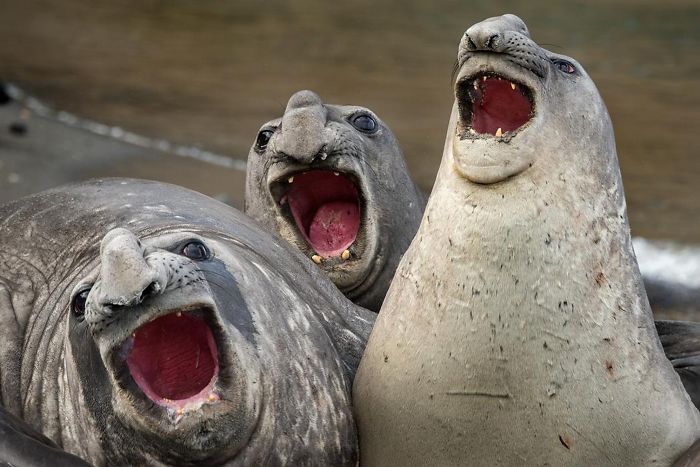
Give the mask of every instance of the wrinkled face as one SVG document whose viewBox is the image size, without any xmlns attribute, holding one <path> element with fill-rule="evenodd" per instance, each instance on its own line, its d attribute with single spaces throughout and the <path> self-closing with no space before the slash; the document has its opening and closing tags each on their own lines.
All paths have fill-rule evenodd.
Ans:
<svg viewBox="0 0 700 467">
<path fill-rule="evenodd" d="M 233 239 L 221 234 L 175 229 L 140 238 L 126 229 L 113 229 L 102 239 L 99 268 L 81 280 L 72 293 L 70 344 L 96 423 L 110 435 L 103 438 L 109 461 L 138 462 L 153 458 L 168 462 L 233 460 L 242 456 L 271 456 L 292 461 L 300 453 L 331 461 L 353 456 L 355 446 L 344 368 L 333 348 L 333 343 L 311 310 L 321 305 L 296 294 L 293 286 L 261 257 Z M 314 444 L 319 438 L 338 434 L 339 443 L 330 447 Z M 136 446 L 126 453 L 121 447 L 124 442 Z M 303 442 L 294 434 L 298 429 L 306 435 Z M 284 441 L 284 433 L 290 433 L 294 442 Z M 318 398 L 328 402 L 320 408 Z"/>
<path fill-rule="evenodd" d="M 556 153 L 565 158 L 567 149 L 584 146 L 596 131 L 608 134 L 604 124 L 608 123 L 605 107 L 594 85 L 581 66 L 571 58 L 549 52 L 531 40 L 526 25 L 513 14 L 487 19 L 469 28 L 460 43 L 455 93 L 458 119 L 452 133 L 452 150 L 456 169 L 466 178 L 476 183 L 495 183 L 523 172 L 534 164 Z"/>
<path fill-rule="evenodd" d="M 365 154 L 363 136 L 357 137 L 356 131 L 348 125 L 339 125 L 334 131 L 336 138 L 349 142 L 340 146 L 342 153 L 320 154 L 317 161 L 281 161 L 271 166 L 267 174 L 268 201 L 275 204 L 268 206 L 273 209 L 287 228 L 283 230 L 287 239 L 302 245 L 302 249 L 322 267 L 330 268 L 335 265 L 356 261 L 366 246 L 366 233 L 367 222 L 362 222 L 362 216 L 367 210 L 363 193 L 368 189 L 366 178 L 363 173 L 366 169 L 359 164 L 359 158 Z M 367 111 L 361 111 L 360 115 L 349 118 L 366 123 L 368 137 L 379 130 L 379 125 L 374 117 Z M 270 122 L 262 129 L 255 146 L 264 155 L 268 148 L 262 143 L 266 135 L 278 129 L 280 123 Z"/>
<path fill-rule="evenodd" d="M 384 266 L 383 252 L 390 248 L 390 242 L 397 242 L 389 216 L 394 217 L 402 229 L 410 230 L 413 222 L 416 228 L 422 213 L 422 202 L 408 175 L 403 157 L 391 132 L 374 113 L 365 108 L 352 106 L 335 106 L 323 104 L 318 96 L 309 91 L 302 91 L 291 97 L 283 117 L 262 125 L 249 155 L 245 212 L 275 231 L 302 251 L 327 273 L 338 287 L 351 298 L 360 294 L 362 289 Z M 415 212 L 415 221 L 406 222 L 406 210 Z"/>
</svg>

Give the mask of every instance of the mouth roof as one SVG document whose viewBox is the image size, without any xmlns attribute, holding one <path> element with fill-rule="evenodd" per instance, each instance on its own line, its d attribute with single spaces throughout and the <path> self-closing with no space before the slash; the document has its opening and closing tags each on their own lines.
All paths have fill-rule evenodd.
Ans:
<svg viewBox="0 0 700 467">
<path fill-rule="evenodd" d="M 360 199 L 357 187 L 347 175 L 326 170 L 313 170 L 297 174 L 287 180 L 289 188 L 284 199 L 288 204 L 297 228 L 310 246 L 319 255 L 325 257 L 339 256 L 356 240 L 360 225 Z"/>
<path fill-rule="evenodd" d="M 534 111 L 532 92 L 526 87 L 494 74 L 481 74 L 471 79 L 462 81 L 459 86 L 458 94 L 460 113 L 463 123 L 472 134 L 486 134 L 500 137 L 507 132 L 513 132 L 520 128 L 532 118 Z"/>
<path fill-rule="evenodd" d="M 202 318 L 185 313 L 176 312 L 166 315 L 147 323 L 136 330 L 131 339 L 130 346 L 126 361 L 131 376 L 148 398 L 160 405 L 177 407 L 181 408 L 213 395 L 212 390 L 219 371 L 217 348 L 211 329 Z"/>
</svg>

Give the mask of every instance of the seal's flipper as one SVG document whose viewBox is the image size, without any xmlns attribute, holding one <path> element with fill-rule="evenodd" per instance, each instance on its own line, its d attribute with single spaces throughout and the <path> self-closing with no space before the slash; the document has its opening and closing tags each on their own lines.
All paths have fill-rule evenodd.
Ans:
<svg viewBox="0 0 700 467">
<path fill-rule="evenodd" d="M 684 386 L 696 407 L 700 407 L 700 323 L 680 321 L 655 321 L 658 334 L 666 355 L 679 375 Z M 697 451 L 700 452 L 700 446 Z"/>
<path fill-rule="evenodd" d="M 79 458 L 62 450 L 50 440 L 33 429 L 26 423 L 12 415 L 0 405 L 0 465 L 62 466 L 86 466 L 90 465 Z"/>
</svg>

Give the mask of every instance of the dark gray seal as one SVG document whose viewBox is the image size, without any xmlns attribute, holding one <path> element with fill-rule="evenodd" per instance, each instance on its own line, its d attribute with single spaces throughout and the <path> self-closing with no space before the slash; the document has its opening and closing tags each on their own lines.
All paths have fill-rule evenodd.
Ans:
<svg viewBox="0 0 700 467">
<path fill-rule="evenodd" d="M 357 461 L 356 431 L 350 407 L 351 384 L 374 314 L 355 306 L 313 265 L 282 240 L 263 231 L 240 212 L 203 195 L 175 186 L 153 182 L 113 179 L 66 186 L 0 206 L 0 376 L 0 464 L 79 462 L 71 454 L 98 465 L 190 464 L 281 465 L 355 465 Z"/>
<path fill-rule="evenodd" d="M 700 416 L 664 354 L 656 331 L 632 247 L 611 122 L 594 84 L 577 61 L 545 50 L 533 42 L 524 23 L 512 14 L 486 20 L 469 28 L 460 43 L 454 105 L 438 176 L 415 240 L 405 254 L 378 317 L 356 377 L 353 393 L 364 465 L 670 465 L 694 443 L 700 435 Z"/>
<path fill-rule="evenodd" d="M 423 195 L 412 181 L 397 142 L 389 128 L 369 109 L 356 106 L 341 106 L 324 104 L 316 93 L 301 90 L 291 97 L 283 116 L 263 125 L 249 153 L 245 202 L 245 212 L 297 247 L 323 270 L 346 296 L 357 304 L 376 311 L 381 304 L 402 254 L 408 247 L 419 225 L 425 204 Z"/>
</svg>

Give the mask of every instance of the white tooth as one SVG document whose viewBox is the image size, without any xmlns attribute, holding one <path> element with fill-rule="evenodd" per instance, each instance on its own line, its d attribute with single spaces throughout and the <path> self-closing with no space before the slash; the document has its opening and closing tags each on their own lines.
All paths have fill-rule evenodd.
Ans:
<svg viewBox="0 0 700 467">
<path fill-rule="evenodd" d="M 484 75 L 482 78 L 482 81 L 486 81 L 487 79 L 486 75 L 485 77 Z"/>
<path fill-rule="evenodd" d="M 182 315 L 182 313 L 178 311 L 177 313 L 176 311 L 176 316 L 179 317 L 183 316 Z"/>
<path fill-rule="evenodd" d="M 472 134 L 477 134 L 477 132 L 472 128 L 470 128 L 469 131 Z"/>
<path fill-rule="evenodd" d="M 497 137 L 501 137 L 502 135 L 502 129 L 500 128 L 499 127 L 496 131 L 495 136 Z"/>
<path fill-rule="evenodd" d="M 511 82 L 510 84 L 512 89 L 515 90 L 516 90 L 516 84 Z"/>
<path fill-rule="evenodd" d="M 474 89 L 477 90 L 479 89 L 478 83 L 475 81 L 473 84 Z"/>
<path fill-rule="evenodd" d="M 293 183 L 294 177 L 295 176 L 290 176 L 288 179 L 288 183 L 291 183 L 289 184 Z"/>
<path fill-rule="evenodd" d="M 501 77 L 497 77 L 497 78 L 500 82 L 501 78 Z"/>
<path fill-rule="evenodd" d="M 319 255 L 314 255 L 310 258 L 317 264 L 320 264 L 322 259 Z"/>
<path fill-rule="evenodd" d="M 347 249 L 342 252 L 341 257 L 344 261 L 345 260 L 349 259 L 350 255 L 349 249 L 348 251 Z"/>
<path fill-rule="evenodd" d="M 336 176 L 339 176 L 339 172 L 334 172 L 332 173 Z"/>
</svg>

